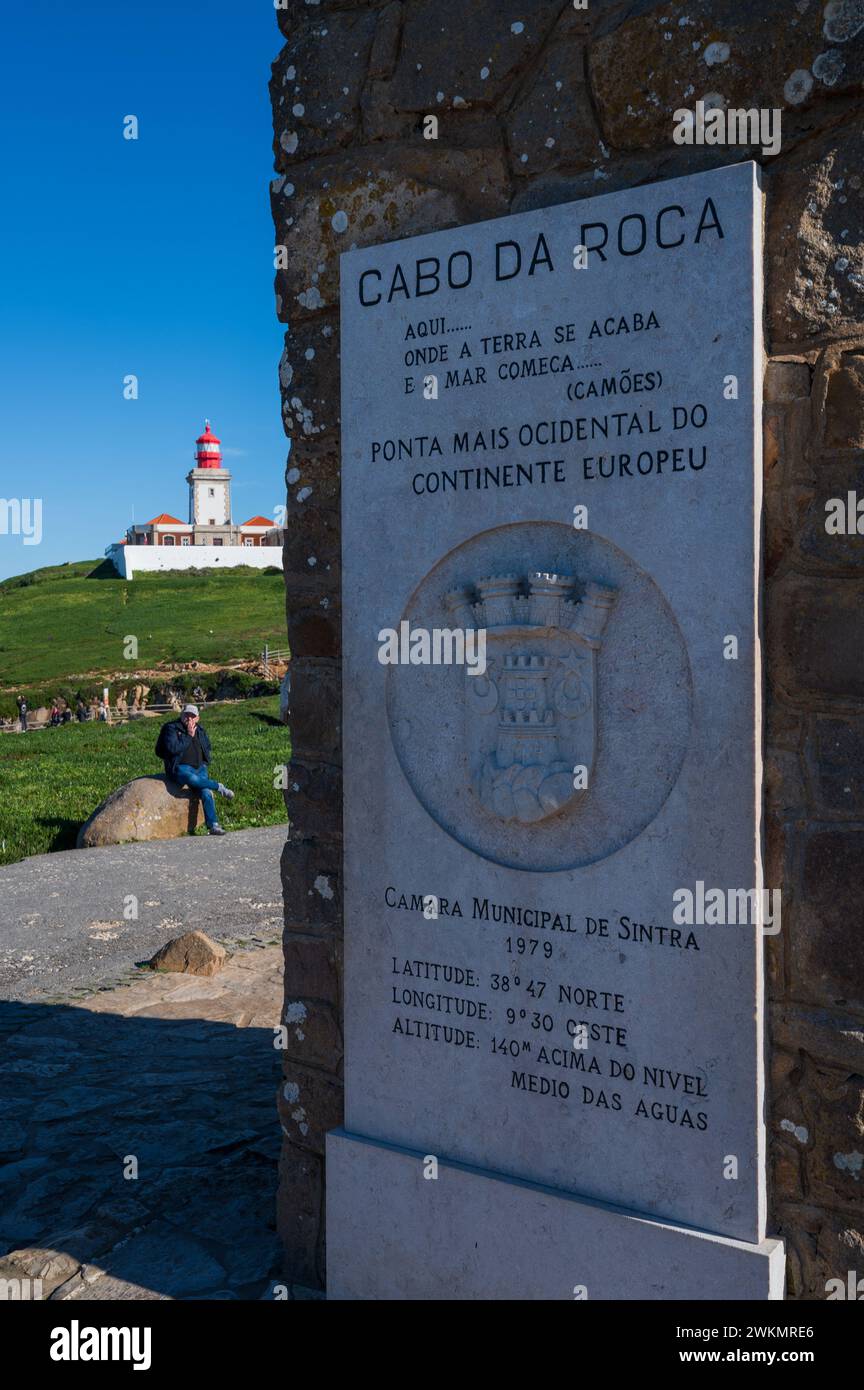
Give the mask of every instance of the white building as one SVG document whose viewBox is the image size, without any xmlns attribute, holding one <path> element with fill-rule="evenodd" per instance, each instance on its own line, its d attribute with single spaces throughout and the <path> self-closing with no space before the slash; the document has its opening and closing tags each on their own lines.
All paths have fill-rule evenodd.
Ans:
<svg viewBox="0 0 864 1390">
<path fill-rule="evenodd" d="M 195 465 L 186 476 L 189 492 L 188 521 L 184 522 L 165 511 L 142 525 L 134 525 L 127 530 L 125 540 L 111 545 L 104 551 L 121 576 L 130 580 L 136 571 L 159 571 L 177 569 L 250 565 L 254 567 L 282 566 L 281 536 L 271 519 L 259 514 L 239 525 L 232 522 L 230 483 L 232 474 L 222 466 L 220 440 L 210 431 L 210 422 L 206 420 L 204 433 L 196 440 Z"/>
</svg>

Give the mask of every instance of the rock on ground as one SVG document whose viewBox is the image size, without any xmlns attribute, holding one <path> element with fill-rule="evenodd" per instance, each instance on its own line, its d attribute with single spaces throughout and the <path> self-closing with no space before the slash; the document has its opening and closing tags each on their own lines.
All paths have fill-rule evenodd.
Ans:
<svg viewBox="0 0 864 1390">
<path fill-rule="evenodd" d="M 228 958 L 227 950 L 200 931 L 191 931 L 166 943 L 148 962 L 151 969 L 211 977 L 222 969 Z"/>
<path fill-rule="evenodd" d="M 193 832 L 203 821 L 203 809 L 198 795 L 171 782 L 163 775 L 137 778 L 114 791 L 100 804 L 80 830 L 77 840 L 78 849 L 132 842 L 169 839 Z"/>
</svg>

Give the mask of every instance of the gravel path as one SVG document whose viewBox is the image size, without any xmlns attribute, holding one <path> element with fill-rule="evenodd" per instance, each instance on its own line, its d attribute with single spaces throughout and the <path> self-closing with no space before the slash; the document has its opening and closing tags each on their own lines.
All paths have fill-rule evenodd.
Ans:
<svg viewBox="0 0 864 1390">
<path fill-rule="evenodd" d="M 279 863 L 286 826 L 235 831 L 220 839 L 204 836 L 40 855 L 0 869 L 0 1000 L 60 999 L 131 978 L 136 963 L 147 959 L 166 941 L 186 930 L 202 929 L 215 939 L 271 939 L 281 935 L 283 917 Z M 130 914 L 137 904 L 137 920 Z"/>
</svg>

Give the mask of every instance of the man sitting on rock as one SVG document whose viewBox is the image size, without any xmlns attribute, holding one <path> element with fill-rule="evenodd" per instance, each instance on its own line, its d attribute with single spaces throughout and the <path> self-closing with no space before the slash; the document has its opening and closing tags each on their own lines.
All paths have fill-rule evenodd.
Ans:
<svg viewBox="0 0 864 1390">
<path fill-rule="evenodd" d="M 192 704 L 186 704 L 178 718 L 163 725 L 156 746 L 156 754 L 163 759 L 167 778 L 176 783 L 187 786 L 200 793 L 207 828 L 210 835 L 222 835 L 226 833 L 217 821 L 213 791 L 232 800 L 235 792 L 209 777 L 208 765 L 211 759 L 211 745 L 207 734 L 200 722 L 199 708 Z"/>
</svg>

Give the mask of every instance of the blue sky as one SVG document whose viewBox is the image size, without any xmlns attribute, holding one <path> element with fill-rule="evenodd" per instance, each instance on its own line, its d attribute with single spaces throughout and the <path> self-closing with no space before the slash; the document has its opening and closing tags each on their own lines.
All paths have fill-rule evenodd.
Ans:
<svg viewBox="0 0 864 1390">
<path fill-rule="evenodd" d="M 273 166 L 267 80 L 281 41 L 272 0 L 152 0 L 138 6 L 95 0 L 42 0 L 7 8 L 4 18 L 4 73 L 0 91 L 4 140 L 4 214 L 0 225 L 0 498 L 43 498 L 43 540 L 37 547 L 0 532 L 0 578 L 50 564 L 96 556 L 130 524 L 166 510 L 185 519 L 193 442 L 210 416 L 231 470 L 235 521 L 282 504 L 287 442 L 281 429 L 277 371 L 282 342 L 273 296 L 273 234 L 267 194 Z M 123 379 L 132 372 L 139 377 L 139 400 L 123 400 Z M 123 118 L 138 116 L 139 140 L 123 139 Z"/>
</svg>

